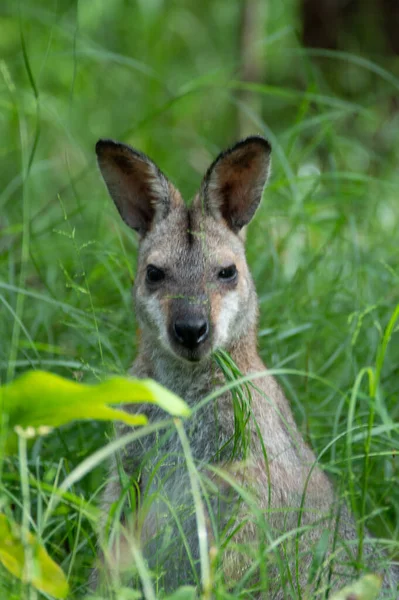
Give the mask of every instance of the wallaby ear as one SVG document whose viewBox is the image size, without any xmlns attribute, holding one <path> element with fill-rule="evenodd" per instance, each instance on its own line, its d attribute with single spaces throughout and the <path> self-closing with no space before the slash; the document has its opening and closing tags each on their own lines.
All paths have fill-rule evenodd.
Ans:
<svg viewBox="0 0 399 600">
<path fill-rule="evenodd" d="M 164 175 L 152 161 L 145 155 L 127 145 L 110 140 L 99 140 L 96 145 L 96 151 L 99 167 L 110 194 L 123 220 L 143 237 L 154 223 L 166 217 L 171 207 L 171 192 L 173 188 Z"/>
<path fill-rule="evenodd" d="M 259 136 L 252 136 L 238 142 L 235 146 L 220 154 L 209 168 L 204 178 L 201 189 L 201 198 L 205 208 L 216 220 L 224 219 L 230 228 L 237 233 L 251 220 L 261 200 L 263 191 L 270 173 L 270 164 L 271 146 L 267 140 Z"/>
</svg>

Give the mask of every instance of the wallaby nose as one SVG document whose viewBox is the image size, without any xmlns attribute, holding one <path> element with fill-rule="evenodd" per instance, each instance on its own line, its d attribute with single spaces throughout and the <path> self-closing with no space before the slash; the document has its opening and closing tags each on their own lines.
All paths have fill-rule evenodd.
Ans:
<svg viewBox="0 0 399 600">
<path fill-rule="evenodd" d="M 196 348 L 207 339 L 209 332 L 209 328 L 208 321 L 202 317 L 193 317 L 183 319 L 177 319 L 174 324 L 174 333 L 177 341 L 188 349 L 193 350 Z"/>
</svg>

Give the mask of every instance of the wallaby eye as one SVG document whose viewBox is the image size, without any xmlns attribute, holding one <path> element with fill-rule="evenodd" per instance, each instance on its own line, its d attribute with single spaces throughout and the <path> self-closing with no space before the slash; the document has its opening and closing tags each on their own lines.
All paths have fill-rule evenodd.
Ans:
<svg viewBox="0 0 399 600">
<path fill-rule="evenodd" d="M 153 265 L 148 265 L 147 268 L 146 274 L 146 278 L 147 282 L 152 283 L 157 283 L 161 281 L 165 278 L 165 273 L 162 269 L 158 268 Z"/>
<path fill-rule="evenodd" d="M 237 269 L 235 265 L 234 264 L 220 270 L 218 274 L 219 279 L 224 281 L 226 282 L 233 281 L 237 276 Z"/>
</svg>

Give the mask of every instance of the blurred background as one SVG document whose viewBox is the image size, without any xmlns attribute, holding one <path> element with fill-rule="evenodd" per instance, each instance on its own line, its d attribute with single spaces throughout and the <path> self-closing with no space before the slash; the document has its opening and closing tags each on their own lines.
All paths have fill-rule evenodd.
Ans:
<svg viewBox="0 0 399 600">
<path fill-rule="evenodd" d="M 125 369 L 133 352 L 130 336 L 121 348 L 121 332 L 100 327 L 100 323 L 122 325 L 130 318 L 130 299 L 124 295 L 127 278 L 134 276 L 135 237 L 121 225 L 95 168 L 94 145 L 99 136 L 125 141 L 149 154 L 178 186 L 188 202 L 197 189 L 205 169 L 220 150 L 250 132 L 268 136 L 274 147 L 273 176 L 260 216 L 250 232 L 249 257 L 262 257 L 253 264 L 261 292 L 275 293 L 275 278 L 297 283 L 301 268 L 309 276 L 309 256 L 327 261 L 338 235 L 343 259 L 335 265 L 340 272 L 353 266 L 355 248 L 358 255 L 350 291 L 357 294 L 346 308 L 348 313 L 368 307 L 365 289 L 354 289 L 362 276 L 361 251 L 372 257 L 381 277 L 392 278 L 396 265 L 381 265 L 395 259 L 398 227 L 397 183 L 399 110 L 398 3 L 391 0 L 293 0 L 191 1 L 161 0 L 3 1 L 0 8 L 1 93 L 0 232 L 0 271 L 3 281 L 26 292 L 20 299 L 17 290 L 3 287 L 0 368 L 4 374 L 24 366 L 56 352 L 81 360 L 98 362 L 101 336 L 111 337 L 112 345 L 101 349 L 105 365 Z M 60 299 L 85 313 L 85 325 L 68 313 L 60 313 Z M 40 293 L 39 300 L 26 291 Z M 314 303 L 320 296 L 311 292 Z"/>
<path fill-rule="evenodd" d="M 0 7 L 0 376 L 3 384 L 28 368 L 43 368 L 84 381 L 126 371 L 134 358 L 137 338 L 130 291 L 135 271 L 136 236 L 121 222 L 96 169 L 94 147 L 99 137 L 110 137 L 130 144 L 150 155 L 190 202 L 208 165 L 221 150 L 248 133 L 264 134 L 273 144 L 273 174 L 262 206 L 248 232 L 248 257 L 260 298 L 259 348 L 269 367 L 299 370 L 302 375 L 280 375 L 304 434 L 319 452 L 336 437 L 324 458 L 337 478 L 342 471 L 339 455 L 345 452 L 345 442 L 337 437 L 345 428 L 353 383 L 363 367 L 375 364 L 385 329 L 399 301 L 399 142 L 399 3 L 395 0 L 104 0 L 2 0 Z M 373 457 L 366 468 L 374 483 L 367 490 L 368 509 L 374 511 L 374 530 L 398 538 L 397 439 L 389 432 L 372 439 Z M 63 455 L 65 470 L 104 442 L 104 426 L 81 423 L 36 443 L 35 456 L 42 455 L 42 468 L 54 474 L 53 457 Z M 394 322 L 383 368 L 375 419 L 385 425 L 399 420 L 399 330 Z M 366 423 L 371 409 L 368 388 L 364 382 L 356 400 L 355 423 Z M 103 474 L 94 474 L 81 493 L 95 489 Z M 364 463 L 357 462 L 354 469 L 360 482 Z"/>
</svg>

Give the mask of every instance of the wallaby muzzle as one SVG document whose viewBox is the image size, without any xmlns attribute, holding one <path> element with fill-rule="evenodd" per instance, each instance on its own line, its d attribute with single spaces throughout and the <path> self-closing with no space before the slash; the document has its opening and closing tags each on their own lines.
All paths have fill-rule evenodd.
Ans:
<svg viewBox="0 0 399 600">
<path fill-rule="evenodd" d="M 178 299 L 174 300 L 171 307 L 169 327 L 169 337 L 172 348 L 176 354 L 190 361 L 198 361 L 210 352 L 210 336 L 211 330 L 208 309 L 208 301 L 202 298 Z"/>
<path fill-rule="evenodd" d="M 185 319 L 177 319 L 174 324 L 174 333 L 176 341 L 190 350 L 194 350 L 207 339 L 209 331 L 209 325 L 207 320 L 199 316 L 191 316 Z"/>
</svg>

